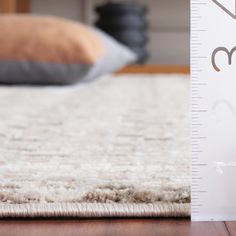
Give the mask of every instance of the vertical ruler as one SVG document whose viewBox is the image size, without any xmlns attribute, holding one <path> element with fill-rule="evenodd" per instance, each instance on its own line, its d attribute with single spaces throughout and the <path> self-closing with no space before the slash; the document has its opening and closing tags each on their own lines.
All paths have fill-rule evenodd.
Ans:
<svg viewBox="0 0 236 236">
<path fill-rule="evenodd" d="M 236 220 L 236 0 L 191 0 L 191 89 L 192 111 L 192 209 L 191 217 L 193 221 L 226 220 Z"/>
</svg>

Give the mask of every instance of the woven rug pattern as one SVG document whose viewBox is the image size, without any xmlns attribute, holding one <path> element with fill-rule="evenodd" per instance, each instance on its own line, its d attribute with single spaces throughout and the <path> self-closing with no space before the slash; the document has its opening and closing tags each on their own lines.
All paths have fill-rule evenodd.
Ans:
<svg viewBox="0 0 236 236">
<path fill-rule="evenodd" d="M 190 164 L 189 91 L 189 81 L 186 75 L 120 75 L 118 76 L 108 76 L 94 82 L 67 87 L 13 87 L 4 86 L 0 87 L 0 210 L 0 217 L 12 217 L 21 216 L 25 217 L 44 216 L 77 216 L 86 217 L 97 216 L 189 216 L 190 188 Z"/>
</svg>

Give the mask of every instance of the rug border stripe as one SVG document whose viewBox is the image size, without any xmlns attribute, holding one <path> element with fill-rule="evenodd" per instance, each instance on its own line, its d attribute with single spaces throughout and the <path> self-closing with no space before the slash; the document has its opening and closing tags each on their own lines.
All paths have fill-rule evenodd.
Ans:
<svg viewBox="0 0 236 236">
<path fill-rule="evenodd" d="M 127 204 L 87 203 L 55 203 L 15 204 L 6 204 L 2 203 L 0 206 L 0 217 L 5 218 L 14 217 L 12 218 L 21 217 L 25 218 L 32 217 L 79 217 L 83 218 L 96 217 L 190 217 L 190 203 L 167 203 L 145 204 Z"/>
</svg>

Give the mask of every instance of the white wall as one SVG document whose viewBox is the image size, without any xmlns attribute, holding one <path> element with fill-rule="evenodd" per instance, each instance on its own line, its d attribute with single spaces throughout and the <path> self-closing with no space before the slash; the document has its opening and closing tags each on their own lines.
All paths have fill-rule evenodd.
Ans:
<svg viewBox="0 0 236 236">
<path fill-rule="evenodd" d="M 149 63 L 158 64 L 189 64 L 189 40 L 190 34 L 189 30 L 190 12 L 189 8 L 190 1 L 186 0 L 135 0 L 138 2 L 145 4 L 149 7 L 150 11 L 148 18 L 150 25 L 149 36 L 150 40 L 148 48 L 151 55 Z M 103 0 L 31 0 L 31 13 L 50 14 L 65 17 L 75 20 L 83 21 L 92 24 L 96 16 L 95 15 L 93 10 L 95 5 L 104 2 Z"/>
</svg>

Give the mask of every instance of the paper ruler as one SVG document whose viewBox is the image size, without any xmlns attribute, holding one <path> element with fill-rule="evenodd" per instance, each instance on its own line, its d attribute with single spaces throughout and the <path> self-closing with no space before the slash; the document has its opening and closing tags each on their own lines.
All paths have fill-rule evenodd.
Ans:
<svg viewBox="0 0 236 236">
<path fill-rule="evenodd" d="M 191 88 L 192 110 L 192 199 L 191 216 L 193 221 L 205 221 L 214 220 L 218 221 L 232 220 L 236 220 L 236 0 L 191 0 Z"/>
</svg>

